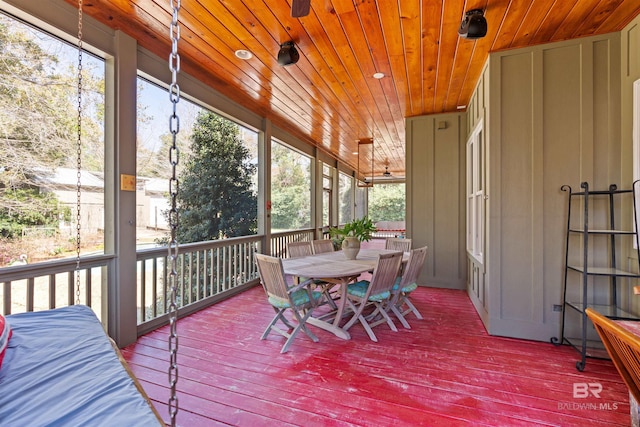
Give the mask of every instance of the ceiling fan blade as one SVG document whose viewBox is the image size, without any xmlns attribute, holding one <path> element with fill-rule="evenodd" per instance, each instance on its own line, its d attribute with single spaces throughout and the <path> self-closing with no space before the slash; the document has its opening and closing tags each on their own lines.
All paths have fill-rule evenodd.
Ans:
<svg viewBox="0 0 640 427">
<path fill-rule="evenodd" d="M 310 10 L 310 0 L 292 0 L 291 15 L 292 17 L 297 18 L 303 17 L 308 15 Z"/>
</svg>

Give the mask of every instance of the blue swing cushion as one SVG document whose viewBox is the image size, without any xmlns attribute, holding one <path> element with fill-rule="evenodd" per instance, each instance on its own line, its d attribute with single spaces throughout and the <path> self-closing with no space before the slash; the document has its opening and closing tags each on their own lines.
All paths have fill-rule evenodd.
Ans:
<svg viewBox="0 0 640 427">
<path fill-rule="evenodd" d="M 9 340 L 12 334 L 12 331 L 9 324 L 4 317 L 0 314 L 0 367 L 1 367 Z"/>
<path fill-rule="evenodd" d="M 364 298 L 368 288 L 370 282 L 366 280 L 362 280 L 355 283 L 348 285 L 347 292 L 352 295 L 356 296 L 360 298 Z M 377 294 L 373 294 L 369 296 L 369 301 L 383 301 L 390 297 L 390 291 L 384 291 Z"/>
</svg>

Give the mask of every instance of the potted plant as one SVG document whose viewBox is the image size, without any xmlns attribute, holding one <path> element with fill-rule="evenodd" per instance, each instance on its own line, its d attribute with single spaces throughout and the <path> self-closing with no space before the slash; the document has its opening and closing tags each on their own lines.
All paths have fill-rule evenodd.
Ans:
<svg viewBox="0 0 640 427">
<path fill-rule="evenodd" d="M 376 227 L 371 219 L 367 217 L 364 217 L 359 219 L 355 219 L 347 223 L 342 227 L 332 227 L 329 231 L 335 246 L 342 249 L 348 259 L 355 259 L 360 249 L 360 243 L 363 241 L 369 241 L 372 237 L 372 233 L 376 231 Z"/>
</svg>

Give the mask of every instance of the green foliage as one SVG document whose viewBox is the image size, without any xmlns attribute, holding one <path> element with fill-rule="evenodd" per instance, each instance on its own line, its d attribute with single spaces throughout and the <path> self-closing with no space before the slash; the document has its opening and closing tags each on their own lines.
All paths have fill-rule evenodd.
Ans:
<svg viewBox="0 0 640 427">
<path fill-rule="evenodd" d="M 0 209 L 0 236 L 11 239 L 21 237 L 23 228 L 27 227 L 47 226 L 57 228 L 59 220 L 61 216 L 67 219 L 71 218 L 69 208 L 61 208 L 55 196 L 50 193 L 41 193 L 34 189 L 26 188 L 28 189 L 16 189 L 8 191 L 0 191 L 0 194 L 3 200 L 3 205 Z"/>
<path fill-rule="evenodd" d="M 352 182 L 351 178 L 341 173 L 339 176 L 339 217 L 338 215 L 339 224 L 353 219 L 353 205 L 352 198 L 353 200 Z"/>
<path fill-rule="evenodd" d="M 272 150 L 272 194 L 271 199 L 272 203 L 271 220 L 272 229 L 281 230 L 292 230 L 310 227 L 311 212 L 310 203 L 311 198 L 310 187 L 310 162 L 308 158 L 288 148 L 278 144 L 274 144 Z"/>
<path fill-rule="evenodd" d="M 0 109 L 2 113 L 0 140 L 2 151 L 0 158 L 0 235 L 12 239 L 22 236 L 22 229 L 29 227 L 47 227 L 58 228 L 59 215 L 70 217 L 68 212 L 61 212 L 47 182 L 35 179 L 44 171 L 59 167 L 75 167 L 77 152 L 78 113 L 77 106 L 77 70 L 73 65 L 63 66 L 64 53 L 75 49 L 8 16 L 0 14 Z M 103 101 L 104 87 L 103 71 L 94 68 L 99 61 L 85 55 L 83 62 L 82 164 L 85 169 L 102 170 L 104 164 L 103 127 L 104 105 Z"/>
<path fill-rule="evenodd" d="M 374 222 L 383 221 L 401 221 L 405 220 L 406 209 L 405 184 L 376 184 L 369 190 L 368 205 L 369 214 Z"/>
<path fill-rule="evenodd" d="M 61 67 L 59 58 L 62 44 L 51 43 L 45 51 L 40 42 L 44 35 L 31 28 L 5 15 L 0 15 L 0 109 L 2 113 L 2 135 L 0 139 L 4 153 L 0 161 L 0 186 L 24 186 L 33 184 L 31 172 L 36 169 L 49 169 L 60 166 L 74 167 L 76 155 L 77 125 L 77 69 Z M 104 81 L 93 77 L 91 61 L 85 57 L 83 72 L 83 164 L 103 168 L 103 142 L 102 133 Z"/>
<path fill-rule="evenodd" d="M 333 227 L 329 230 L 334 242 L 334 245 L 340 246 L 345 237 L 356 237 L 360 241 L 369 241 L 372 237 L 372 233 L 376 231 L 376 228 L 372 220 L 368 217 L 364 217 L 360 219 L 355 219 L 345 224 L 343 227 L 339 228 Z"/>
<path fill-rule="evenodd" d="M 239 137 L 239 129 L 237 125 L 209 111 L 202 111 L 198 114 L 191 138 L 191 156 L 180 176 L 180 185 L 178 199 L 179 220 L 178 241 L 186 243 L 255 234 L 257 229 L 257 198 L 252 189 L 252 179 L 256 166 L 248 162 L 251 155 Z"/>
</svg>

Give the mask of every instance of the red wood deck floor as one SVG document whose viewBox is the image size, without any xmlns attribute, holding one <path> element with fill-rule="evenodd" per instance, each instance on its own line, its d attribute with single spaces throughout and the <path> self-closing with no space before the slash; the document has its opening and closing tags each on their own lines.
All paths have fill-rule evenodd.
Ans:
<svg viewBox="0 0 640 427">
<path fill-rule="evenodd" d="M 284 338 L 274 333 L 260 341 L 260 336 L 273 315 L 260 286 L 179 321 L 179 411 L 177 420 L 180 426 L 208 426 L 227 425 L 250 426 L 532 426 L 626 426 L 630 424 L 628 392 L 610 361 L 588 359 L 584 373 L 575 369 L 578 352 L 566 346 L 488 336 L 465 291 L 420 288 L 413 293 L 413 300 L 425 318 L 421 321 L 409 316 L 412 329 L 393 332 L 383 324 L 375 328 L 379 343 L 370 342 L 360 324 L 351 328 L 352 340 L 345 341 L 314 327 L 320 341 L 314 344 L 305 335 L 298 336 L 287 354 L 279 354 Z M 163 328 L 141 338 L 122 352 L 163 417 L 167 421 L 168 377 L 167 328 Z M 603 386 L 599 397 L 582 395 L 599 388 Z"/>
</svg>

